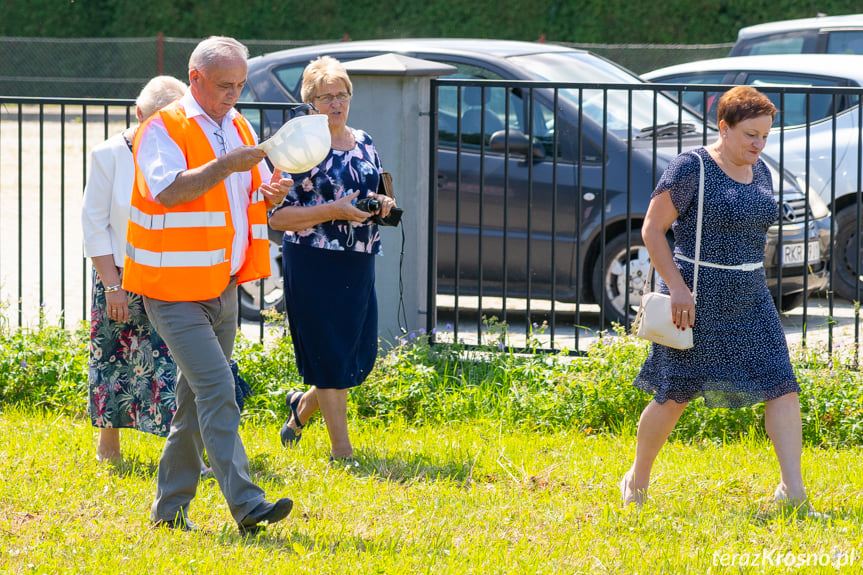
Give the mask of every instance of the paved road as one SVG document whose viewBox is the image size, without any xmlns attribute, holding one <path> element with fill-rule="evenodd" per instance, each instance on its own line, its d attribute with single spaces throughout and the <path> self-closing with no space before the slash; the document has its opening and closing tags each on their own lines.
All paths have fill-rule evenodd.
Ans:
<svg viewBox="0 0 863 575">
<path fill-rule="evenodd" d="M 855 337 L 855 318 L 860 333 L 858 337 L 863 337 L 863 321 L 855 317 L 854 305 L 838 298 L 834 302 L 831 327 L 829 301 L 821 296 L 808 299 L 805 317 L 803 307 L 799 307 L 787 313 L 781 314 L 783 326 L 791 349 L 802 347 L 805 327 L 806 345 L 810 348 L 828 347 L 828 337 L 832 335 L 835 349 L 847 348 L 853 344 Z M 533 301 L 532 306 L 531 324 L 536 324 L 533 335 L 544 347 L 551 347 L 552 340 L 557 348 L 584 349 L 598 337 L 599 309 L 594 305 L 582 305 L 579 320 L 580 328 L 575 327 L 575 306 L 567 304 L 556 304 L 556 322 L 553 340 L 551 335 L 551 325 L 541 329 L 543 320 L 547 318 L 550 303 L 546 301 Z M 468 343 L 477 343 L 479 332 L 487 344 L 494 339 L 495 332 L 484 325 L 478 333 L 476 306 L 476 298 L 461 296 L 459 303 L 458 326 L 457 338 Z M 513 346 L 522 347 L 526 342 L 525 300 L 512 299 L 507 301 L 507 311 L 510 337 Z M 439 296 L 438 330 L 445 337 L 452 337 L 455 315 L 452 296 Z M 483 301 L 485 309 L 501 309 L 501 299 L 485 297 Z"/>
<path fill-rule="evenodd" d="M 801 350 L 805 325 L 806 344 L 809 349 L 827 349 L 828 337 L 832 335 L 834 352 L 848 358 L 854 357 L 855 320 L 859 331 L 858 338 L 863 338 L 863 319 L 856 317 L 853 304 L 837 299 L 834 304 L 832 329 L 828 320 L 829 302 L 823 297 L 813 297 L 808 301 L 804 322 L 804 308 L 800 307 L 782 315 L 782 321 L 790 349 L 794 351 Z M 452 296 L 439 296 L 439 309 L 437 327 L 437 337 L 439 341 L 453 341 L 457 338 L 465 343 L 476 344 L 481 338 L 483 343 L 492 347 L 498 344 L 501 326 L 491 327 L 482 323 L 478 332 L 475 298 L 465 297 L 460 298 L 461 309 L 458 315 L 458 332 L 454 327 L 456 315 L 452 306 Z M 555 310 L 559 313 L 553 340 L 555 349 L 586 350 L 598 337 L 598 307 L 583 305 L 580 319 L 582 327 L 575 329 L 573 307 L 563 304 Z M 508 305 L 508 343 L 514 347 L 524 348 L 527 340 L 523 300 L 509 300 Z M 542 327 L 541 311 L 531 318 L 537 325 L 532 337 L 543 347 L 550 348 L 552 340 L 550 326 Z M 243 336 L 256 342 L 261 336 L 260 324 L 244 322 L 241 329 Z M 282 329 L 278 327 L 266 326 L 263 333 L 265 341 L 281 335 Z M 500 301 L 493 298 L 484 298 L 488 309 L 495 306 L 500 307 Z M 548 302 L 532 302 L 533 310 L 549 306 Z"/>
<path fill-rule="evenodd" d="M 81 107 L 67 107 L 66 122 L 61 123 L 54 107 L 46 107 L 45 123 L 40 126 L 33 113 L 39 109 L 26 106 L 19 125 L 17 106 L 0 107 L 0 306 L 5 306 L 4 314 L 17 326 L 19 301 L 22 309 L 22 324 L 35 325 L 41 308 L 51 322 L 65 314 L 66 325 L 73 325 L 86 316 L 85 303 L 90 281 L 89 267 L 83 256 L 80 210 L 84 184 L 84 166 L 90 149 L 125 126 L 124 121 L 116 122 L 116 114 L 112 114 L 106 128 L 102 109 L 91 108 L 86 125 L 80 120 Z"/>
</svg>

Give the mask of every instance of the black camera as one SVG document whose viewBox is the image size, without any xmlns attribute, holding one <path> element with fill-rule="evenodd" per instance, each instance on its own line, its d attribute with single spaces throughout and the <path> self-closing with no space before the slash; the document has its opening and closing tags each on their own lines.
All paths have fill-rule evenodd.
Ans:
<svg viewBox="0 0 863 575">
<path fill-rule="evenodd" d="M 309 103 L 305 103 L 293 107 L 287 110 L 288 121 L 300 116 L 310 115 L 314 113 L 319 113 L 319 111 L 313 104 Z"/>
<path fill-rule="evenodd" d="M 374 198 L 367 198 L 369 197 L 357 200 L 355 207 L 360 210 L 369 213 L 373 213 L 379 211 L 381 207 L 380 201 Z"/>
<path fill-rule="evenodd" d="M 379 212 L 371 217 L 371 221 L 377 225 L 386 226 L 397 226 L 400 220 L 403 210 L 394 206 L 384 219 Z M 381 208 L 381 202 L 374 198 L 367 198 L 357 200 L 355 207 L 360 210 L 369 213 L 373 213 L 378 212 Z"/>
</svg>

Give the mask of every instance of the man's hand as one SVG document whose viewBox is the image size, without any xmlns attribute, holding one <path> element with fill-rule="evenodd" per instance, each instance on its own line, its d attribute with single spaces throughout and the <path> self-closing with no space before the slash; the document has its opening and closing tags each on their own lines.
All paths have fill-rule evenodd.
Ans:
<svg viewBox="0 0 863 575">
<path fill-rule="evenodd" d="M 242 146 L 232 150 L 218 160 L 224 162 L 227 169 L 230 173 L 242 172 L 249 171 L 266 157 L 266 153 L 254 146 Z"/>
<path fill-rule="evenodd" d="M 197 199 L 233 173 L 248 171 L 265 158 L 265 152 L 253 146 L 243 146 L 234 149 L 226 154 L 199 167 L 189 169 L 178 174 L 173 183 L 163 190 L 157 197 L 157 201 L 169 208 L 177 206 Z"/>
<path fill-rule="evenodd" d="M 281 204 L 293 185 L 293 180 L 290 178 L 281 178 L 281 170 L 275 169 L 269 183 L 262 183 L 260 190 L 264 196 L 268 209 L 271 209 Z"/>
</svg>

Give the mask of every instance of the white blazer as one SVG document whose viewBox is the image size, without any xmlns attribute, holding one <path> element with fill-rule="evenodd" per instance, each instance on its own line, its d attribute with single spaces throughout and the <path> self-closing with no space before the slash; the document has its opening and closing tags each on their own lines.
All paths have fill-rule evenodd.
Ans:
<svg viewBox="0 0 863 575">
<path fill-rule="evenodd" d="M 134 182 L 135 170 L 133 156 L 122 134 L 117 134 L 95 147 L 90 153 L 88 178 L 84 193 L 81 217 L 84 242 L 84 255 L 91 258 L 96 256 L 113 254 L 115 264 L 119 267 L 123 267 L 126 244 L 126 232 L 130 209 L 130 203 Z"/>
</svg>

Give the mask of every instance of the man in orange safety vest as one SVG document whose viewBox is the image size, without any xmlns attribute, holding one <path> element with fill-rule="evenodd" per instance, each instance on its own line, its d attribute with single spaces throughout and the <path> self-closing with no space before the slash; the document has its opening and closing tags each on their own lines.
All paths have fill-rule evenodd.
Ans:
<svg viewBox="0 0 863 575">
<path fill-rule="evenodd" d="M 272 503 L 250 478 L 247 457 L 239 432 L 240 413 L 235 399 L 234 380 L 229 365 L 238 322 L 237 284 L 270 276 L 267 209 L 280 204 L 294 182 L 271 174 L 250 124 L 233 108 L 246 81 L 248 49 L 233 38 L 211 37 L 199 43 L 189 60 L 189 89 L 184 96 L 144 121 L 134 140 L 136 175 L 128 228 L 123 288 L 142 295 L 149 319 L 167 344 L 179 368 L 176 390 L 177 410 L 159 463 L 156 496 L 151 508 L 151 521 L 157 525 L 187 530 L 194 529 L 187 513 L 198 484 L 200 455 L 205 447 L 214 474 L 241 533 L 256 532 L 262 524 L 279 521 L 290 513 L 293 503 L 287 497 Z"/>
</svg>

